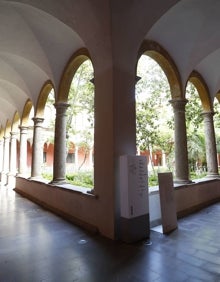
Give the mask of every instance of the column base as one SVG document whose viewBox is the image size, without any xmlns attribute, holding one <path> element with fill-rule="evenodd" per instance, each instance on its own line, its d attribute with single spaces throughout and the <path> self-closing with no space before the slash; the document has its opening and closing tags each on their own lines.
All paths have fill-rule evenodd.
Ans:
<svg viewBox="0 0 220 282">
<path fill-rule="evenodd" d="M 188 179 L 183 180 L 185 179 L 174 179 L 174 184 L 181 184 L 179 185 L 183 184 L 181 185 L 189 184 L 193 183 L 193 181 Z"/>
<path fill-rule="evenodd" d="M 8 183 L 8 172 L 4 172 L 4 170 L 1 174 L 1 184 L 3 185 L 7 185 Z"/>
<path fill-rule="evenodd" d="M 220 179 L 220 175 L 217 173 L 210 173 L 204 177 L 207 179 Z"/>
<path fill-rule="evenodd" d="M 16 177 L 26 178 L 30 178 L 30 174 L 24 173 L 18 173 L 17 172 Z"/>
<path fill-rule="evenodd" d="M 32 176 L 28 178 L 30 180 L 42 182 L 48 182 L 41 176 Z"/>
<path fill-rule="evenodd" d="M 7 187 L 10 188 L 15 188 L 16 179 L 15 176 L 17 174 L 9 173 L 8 176 Z"/>
<path fill-rule="evenodd" d="M 53 179 L 52 181 L 47 184 L 49 184 L 54 186 L 67 184 L 67 183 L 66 179 Z"/>
</svg>

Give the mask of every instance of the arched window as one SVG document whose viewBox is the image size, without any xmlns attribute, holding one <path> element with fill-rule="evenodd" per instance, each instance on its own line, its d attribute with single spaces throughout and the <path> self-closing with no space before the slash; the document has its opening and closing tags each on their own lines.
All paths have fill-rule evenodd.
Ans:
<svg viewBox="0 0 220 282">
<path fill-rule="evenodd" d="M 167 78 L 162 69 L 156 61 L 146 55 L 142 55 L 138 61 L 137 70 L 136 99 L 136 130 L 137 150 L 141 154 L 147 156 L 148 160 L 149 182 L 149 186 L 153 186 L 157 184 L 157 171 L 173 170 L 174 151 L 173 130 L 173 111 L 169 101 L 171 98 L 170 87 Z"/>
<path fill-rule="evenodd" d="M 78 179 L 82 179 L 79 181 L 73 181 L 73 184 L 85 187 L 89 187 L 93 186 L 93 175 L 94 171 L 93 164 L 94 131 L 94 100 L 93 67 L 91 61 L 88 59 L 81 64 L 76 71 L 71 82 L 68 98 L 69 107 L 67 110 L 67 159 L 70 160 L 70 154 L 74 154 L 73 162 L 69 162 L 67 165 L 67 172 L 69 175 L 67 178 L 71 180 Z M 73 173 L 75 177 L 70 177 Z"/>
</svg>

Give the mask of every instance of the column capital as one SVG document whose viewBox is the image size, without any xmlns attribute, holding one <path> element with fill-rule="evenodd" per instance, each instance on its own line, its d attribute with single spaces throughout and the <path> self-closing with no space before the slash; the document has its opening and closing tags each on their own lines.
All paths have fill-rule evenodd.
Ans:
<svg viewBox="0 0 220 282">
<path fill-rule="evenodd" d="M 188 100 L 186 99 L 173 99 L 169 101 L 173 107 L 175 113 L 176 112 L 185 112 L 185 107 L 188 102 Z"/>
<path fill-rule="evenodd" d="M 18 132 L 10 132 L 11 138 L 13 138 L 17 136 L 18 134 Z"/>
<path fill-rule="evenodd" d="M 201 114 L 202 116 L 207 117 L 212 117 L 216 114 L 215 113 L 214 111 L 203 111 Z"/>
<path fill-rule="evenodd" d="M 20 125 L 19 127 L 20 131 L 20 132 L 25 131 L 27 131 L 29 128 L 29 126 Z"/>
<path fill-rule="evenodd" d="M 33 117 L 32 120 L 34 121 L 34 125 L 36 125 L 41 124 L 44 120 L 44 118 L 37 117 Z"/>
<path fill-rule="evenodd" d="M 2 138 L 6 141 L 10 139 L 10 136 L 5 136 Z"/>
<path fill-rule="evenodd" d="M 54 102 L 54 107 L 57 109 L 61 109 L 65 110 L 71 105 L 66 102 L 56 102 L 55 104 Z"/>
</svg>

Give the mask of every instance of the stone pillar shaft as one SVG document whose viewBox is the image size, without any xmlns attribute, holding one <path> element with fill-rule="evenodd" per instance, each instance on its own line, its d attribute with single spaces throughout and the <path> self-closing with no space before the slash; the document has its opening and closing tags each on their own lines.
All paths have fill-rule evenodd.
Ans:
<svg viewBox="0 0 220 282">
<path fill-rule="evenodd" d="M 173 180 L 177 183 L 190 183 L 189 176 L 188 160 L 187 141 L 186 127 L 185 114 L 185 106 L 188 100 L 184 99 L 182 100 L 172 100 L 170 101 L 173 107 L 174 111 L 174 130 L 175 138 L 174 142 L 175 150 L 175 180 Z"/>
<path fill-rule="evenodd" d="M 10 157 L 9 168 L 10 174 L 14 176 L 16 175 L 17 167 L 17 141 L 16 136 L 17 138 L 17 133 L 15 132 L 11 132 L 10 149 Z"/>
<path fill-rule="evenodd" d="M 78 153 L 79 149 L 78 146 L 75 146 L 75 170 L 77 170 L 79 165 L 78 158 Z"/>
<path fill-rule="evenodd" d="M 41 167 L 43 163 L 43 157 L 42 130 L 42 123 L 44 119 L 42 118 L 33 117 L 34 125 L 33 139 L 32 152 L 32 159 L 31 174 L 31 178 L 40 178 L 41 176 Z"/>
<path fill-rule="evenodd" d="M 2 138 L 0 141 L 0 173 L 1 173 L 3 169 L 3 165 L 4 153 L 4 141 Z"/>
<path fill-rule="evenodd" d="M 6 185 L 8 181 L 7 176 L 8 178 L 9 168 L 9 152 L 10 154 L 9 147 L 9 143 L 10 139 L 9 136 L 5 136 L 4 139 L 3 156 L 3 169 L 1 177 L 1 181 L 3 185 Z"/>
<path fill-rule="evenodd" d="M 19 165 L 19 175 L 21 176 L 26 174 L 27 172 L 27 133 L 28 127 L 22 126 L 20 126 L 20 148 Z"/>
<path fill-rule="evenodd" d="M 10 138 L 8 137 L 4 137 L 4 150 L 3 165 L 3 169 L 4 173 L 8 173 L 9 171 L 9 144 Z"/>
<path fill-rule="evenodd" d="M 214 177 L 218 176 L 218 167 L 217 156 L 216 141 L 215 136 L 214 125 L 213 120 L 214 112 L 210 111 L 211 112 L 203 112 L 204 126 L 205 139 L 206 151 L 206 157 L 208 173 L 207 177 Z"/>
<path fill-rule="evenodd" d="M 69 105 L 70 104 L 68 104 L 64 102 L 58 102 L 60 103 L 55 103 L 54 105 L 56 109 L 55 132 L 54 149 L 54 158 L 53 175 L 53 179 L 52 184 L 57 184 L 65 182 L 66 166 L 66 111 Z"/>
</svg>

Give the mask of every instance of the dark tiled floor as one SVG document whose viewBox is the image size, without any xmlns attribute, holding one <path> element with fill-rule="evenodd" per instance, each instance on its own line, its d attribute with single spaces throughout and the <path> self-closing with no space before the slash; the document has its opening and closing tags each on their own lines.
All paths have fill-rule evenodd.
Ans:
<svg viewBox="0 0 220 282">
<path fill-rule="evenodd" d="M 189 281 L 193 282 L 202 281 L 220 281 L 220 204 L 216 204 L 205 209 L 198 213 L 178 221 L 179 229 L 168 236 L 166 236 L 151 230 L 151 246 L 144 241 L 129 245 L 89 234 L 77 227 L 67 222 L 14 193 L 13 191 L 1 187 L 0 192 L 0 282 L 14 281 L 29 282 L 41 281 L 50 282 L 80 281 L 85 282 L 128 282 L 155 281 L 168 282 Z"/>
</svg>

